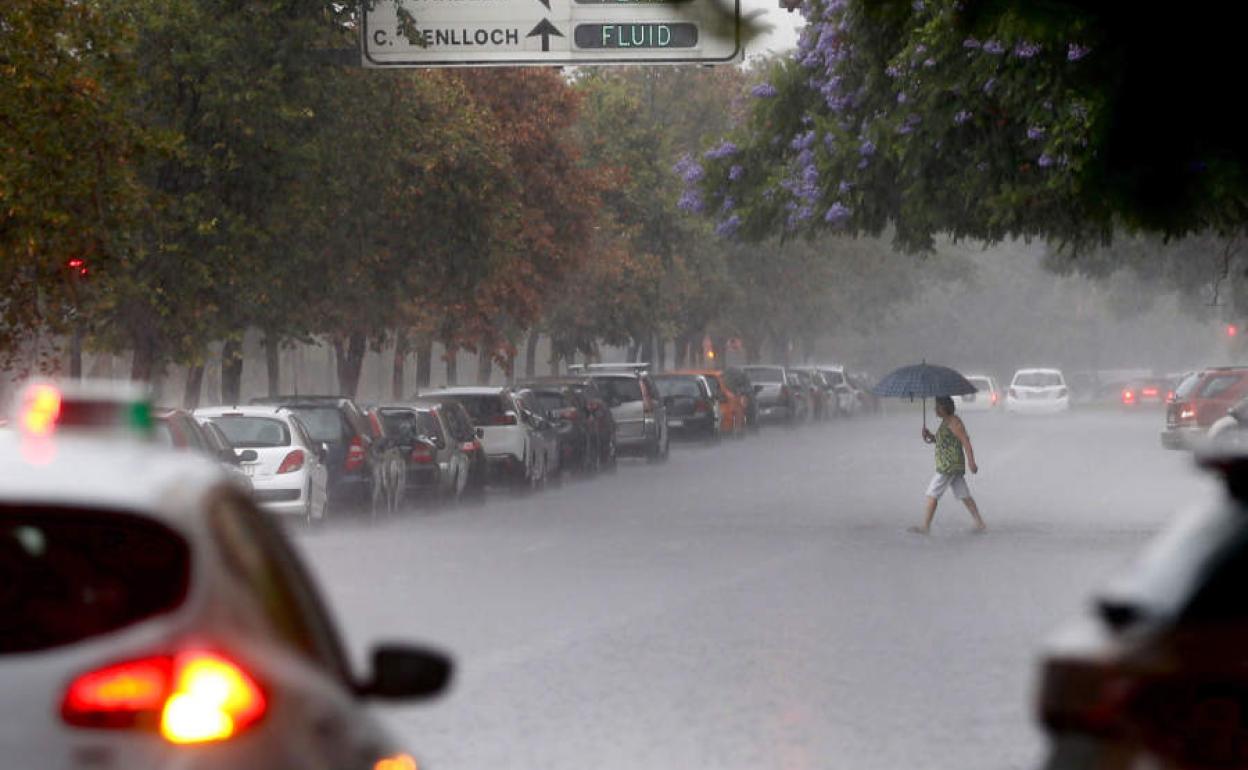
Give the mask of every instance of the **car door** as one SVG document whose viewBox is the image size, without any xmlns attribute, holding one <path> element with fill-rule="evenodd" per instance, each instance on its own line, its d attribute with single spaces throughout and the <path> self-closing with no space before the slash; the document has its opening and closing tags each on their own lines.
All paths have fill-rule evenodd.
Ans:
<svg viewBox="0 0 1248 770">
<path fill-rule="evenodd" d="M 354 696 L 350 668 L 334 626 L 305 570 L 273 519 L 232 496 L 222 496 L 210 504 L 209 524 L 224 565 L 262 611 L 269 636 L 283 653 L 267 658 L 263 674 L 271 690 L 273 731 L 281 735 L 280 744 L 285 762 L 273 764 L 283 767 L 299 766 L 311 770 L 366 770 L 387 754 L 388 742 L 380 727 Z"/>
<path fill-rule="evenodd" d="M 305 462 L 310 466 L 309 473 L 312 484 L 312 500 L 313 510 L 323 513 L 326 508 L 328 499 L 328 470 L 325 460 L 327 456 L 319 443 L 313 441 L 302 422 L 296 415 L 291 414 L 289 418 L 295 440 L 304 448 L 306 457 Z"/>
</svg>

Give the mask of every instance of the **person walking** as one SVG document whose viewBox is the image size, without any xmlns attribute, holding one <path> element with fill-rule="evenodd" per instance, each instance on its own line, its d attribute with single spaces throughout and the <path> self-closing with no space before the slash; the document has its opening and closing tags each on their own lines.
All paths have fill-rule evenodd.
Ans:
<svg viewBox="0 0 1248 770">
<path fill-rule="evenodd" d="M 935 397 L 935 411 L 941 422 L 935 435 L 924 426 L 921 436 L 926 443 L 935 444 L 936 472 L 929 485 L 926 494 L 925 520 L 922 526 L 911 527 L 910 531 L 921 534 L 929 534 L 939 500 L 947 489 L 952 489 L 954 495 L 964 503 L 974 520 L 974 531 L 982 532 L 987 529 L 965 480 L 967 467 L 974 475 L 978 470 L 972 445 L 964 423 L 955 413 L 956 408 L 953 399 L 947 396 Z"/>
</svg>

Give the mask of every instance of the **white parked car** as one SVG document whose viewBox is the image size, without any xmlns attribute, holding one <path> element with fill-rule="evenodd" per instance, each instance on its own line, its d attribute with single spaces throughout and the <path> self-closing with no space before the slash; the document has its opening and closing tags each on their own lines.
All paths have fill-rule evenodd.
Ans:
<svg viewBox="0 0 1248 770">
<path fill-rule="evenodd" d="M 535 488 L 543 486 L 549 477 L 557 477 L 559 466 L 557 433 L 552 424 L 534 410 L 534 405 L 526 405 L 509 388 L 491 387 L 451 387 L 440 390 L 422 392 L 421 397 L 453 399 L 463 405 L 476 427 L 482 430 L 481 442 L 487 457 L 490 480 Z"/>
<path fill-rule="evenodd" d="M 1017 370 L 1006 393 L 1006 412 L 1016 413 L 1049 414 L 1068 411 L 1069 407 L 1069 391 L 1061 371 L 1056 369 L 1038 368 Z"/>
<path fill-rule="evenodd" d="M 326 457 L 328 450 L 323 444 L 313 441 L 298 416 L 285 407 L 269 406 L 233 406 L 197 409 L 195 417 L 216 425 L 240 454 L 240 468 L 252 480 L 254 500 L 263 508 L 275 514 L 300 517 L 308 524 L 326 519 L 328 506 Z"/>
<path fill-rule="evenodd" d="M 394 644 L 376 648 L 368 678 L 355 677 L 332 618 L 282 530 L 211 460 L 132 438 L 42 434 L 35 441 L 54 450 L 32 454 L 19 429 L 0 431 L 0 557 L 5 581 L 0 594 L 0 714 L 0 752 L 6 767 L 40 770 L 73 768 L 330 770 L 335 768 L 416 767 L 415 759 L 398 748 L 368 704 L 371 699 L 430 696 L 444 687 L 450 675 L 450 661 L 436 653 Z"/>
<path fill-rule="evenodd" d="M 994 410 L 1000 403 L 1000 391 L 994 379 L 986 375 L 967 375 L 966 379 L 977 388 L 977 393 L 953 397 L 957 410 L 961 412 L 986 411 Z"/>
</svg>

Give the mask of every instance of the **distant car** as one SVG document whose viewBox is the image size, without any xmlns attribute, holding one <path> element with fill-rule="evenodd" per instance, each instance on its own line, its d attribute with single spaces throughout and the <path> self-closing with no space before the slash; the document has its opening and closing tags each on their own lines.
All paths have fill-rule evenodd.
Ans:
<svg viewBox="0 0 1248 770">
<path fill-rule="evenodd" d="M 513 395 L 520 408 L 521 416 L 538 437 L 537 450 L 543 454 L 542 461 L 544 472 L 543 484 L 562 485 L 564 471 L 562 441 L 565 434 L 561 433 L 558 421 L 552 419 L 544 412 L 542 403 L 534 391 L 526 389 L 513 389 Z"/>
<path fill-rule="evenodd" d="M 1246 767 L 1245 721 L 1248 715 L 1248 681 L 1245 676 L 1244 653 L 1248 630 L 1244 585 L 1248 574 L 1248 466 L 1242 457 L 1213 460 L 1225 475 L 1228 493 L 1223 500 L 1184 513 L 1150 544 L 1129 569 L 1096 596 L 1094 613 L 1066 624 L 1047 644 L 1040 669 L 1037 717 L 1048 738 L 1047 768 L 1077 768 L 1185 770 Z"/>
<path fill-rule="evenodd" d="M 729 367 L 722 371 L 722 376 L 725 384 L 743 403 L 746 428 L 752 431 L 757 431 L 760 424 L 760 417 L 758 399 L 748 375 L 742 369 Z"/>
<path fill-rule="evenodd" d="M 328 476 L 325 459 L 328 455 L 327 447 L 311 438 L 299 418 L 286 408 L 265 406 L 246 406 L 242 407 L 215 407 L 196 410 L 195 416 L 216 426 L 238 450 L 247 453 L 239 464 L 253 485 L 253 498 L 266 510 L 282 516 L 294 516 L 308 524 L 325 521 L 329 506 L 327 490 Z"/>
<path fill-rule="evenodd" d="M 150 770 L 178 767 L 198 770 L 416 767 L 415 759 L 402 750 L 369 705 L 374 700 L 429 697 L 442 690 L 450 678 L 451 662 L 440 654 L 396 643 L 373 648 L 369 673 L 355 676 L 335 623 L 303 563 L 272 516 L 260 511 L 218 465 L 197 456 L 130 439 L 53 435 L 56 452 L 33 461 L 22 449 L 18 430 L 0 431 L 0 562 L 4 570 L 0 597 L 0 709 L 5 717 L 0 742 L 6 766 L 43 770 L 87 767 Z"/>
<path fill-rule="evenodd" d="M 1226 414 L 1228 410 L 1248 394 L 1248 367 L 1214 367 L 1186 379 L 1176 390 L 1175 399 L 1167 404 L 1166 426 L 1161 435 L 1162 446 L 1171 449 L 1185 449 L 1204 436 L 1209 427 Z"/>
<path fill-rule="evenodd" d="M 744 437 L 748 427 L 748 397 L 738 392 L 730 383 L 730 377 L 726 371 L 690 369 L 670 372 L 673 375 L 692 375 L 702 377 L 707 384 L 718 406 L 719 414 L 719 429 L 722 436 Z"/>
<path fill-rule="evenodd" d="M 337 510 L 341 507 L 361 508 L 374 515 L 385 512 L 392 502 L 388 482 L 391 477 L 387 470 L 396 462 L 402 462 L 398 448 L 378 440 L 376 427 L 354 400 L 344 396 L 280 395 L 253 399 L 251 404 L 285 406 L 298 416 L 314 442 L 326 444 L 328 451 L 327 460 L 330 503 Z"/>
<path fill-rule="evenodd" d="M 828 395 L 825 389 L 821 373 L 817 370 L 809 367 L 789 367 L 790 374 L 798 379 L 803 388 L 803 392 L 806 397 L 808 415 L 806 420 L 813 421 L 820 421 L 826 418 Z"/>
<path fill-rule="evenodd" d="M 1031 368 L 1017 370 L 1007 391 L 1005 408 L 1007 412 L 1026 414 L 1053 414 L 1067 411 L 1069 407 L 1069 392 L 1060 369 Z"/>
<path fill-rule="evenodd" d="M 516 391 L 526 391 L 532 394 L 542 415 L 554 425 L 557 432 L 560 457 L 559 461 L 560 467 L 584 474 L 593 474 L 601 467 L 602 454 L 597 444 L 598 439 L 588 403 L 580 392 L 571 385 L 535 382 L 515 385 Z"/>
<path fill-rule="evenodd" d="M 693 374 L 662 373 L 654 376 L 654 380 L 667 411 L 667 424 L 673 435 L 709 441 L 718 441 L 720 437 L 720 425 L 719 404 L 705 376 Z"/>
<path fill-rule="evenodd" d="M 464 495 L 471 473 L 471 459 L 461 442 L 454 439 L 449 421 L 440 406 L 432 404 L 384 405 L 376 409 L 387 431 L 398 443 L 406 462 L 405 482 L 411 499 L 425 498 L 437 501 L 455 501 Z"/>
<path fill-rule="evenodd" d="M 953 396 L 957 410 L 963 412 L 986 411 L 994 410 L 998 406 L 1000 398 L 1000 392 L 992 377 L 985 375 L 967 375 L 966 379 L 978 390 L 973 394 Z"/>
<path fill-rule="evenodd" d="M 757 402 L 760 422 L 781 423 L 791 425 L 800 421 L 804 416 L 801 396 L 790 383 L 787 370 L 783 366 L 765 365 L 748 365 L 741 368 L 749 378 Z"/>
<path fill-rule="evenodd" d="M 650 462 L 665 462 L 669 456 L 670 440 L 666 408 L 649 373 L 649 364 L 639 363 L 599 364 L 571 367 L 574 374 L 583 374 L 593 378 L 598 389 L 611 411 L 615 425 L 615 444 L 617 454 L 630 454 L 643 456 Z"/>
<path fill-rule="evenodd" d="M 520 403 L 511 389 L 496 387 L 451 387 L 445 389 L 423 392 L 420 398 L 452 399 L 458 402 L 470 416 L 476 429 L 480 430 L 481 440 L 489 465 L 489 479 L 493 482 L 521 488 L 536 489 L 545 485 L 548 475 L 548 458 L 552 450 L 548 447 L 546 434 L 538 430 L 533 415 Z"/>
<path fill-rule="evenodd" d="M 1164 407 L 1167 402 L 1167 395 L 1172 392 L 1176 384 L 1166 378 L 1157 377 L 1133 380 L 1127 383 L 1120 389 L 1120 401 L 1123 407 L 1127 408 L 1151 406 L 1156 407 Z"/>
<path fill-rule="evenodd" d="M 610 471 L 616 468 L 616 426 L 612 412 L 605 399 L 605 395 L 600 389 L 595 379 L 582 371 L 562 376 L 540 378 L 517 385 L 567 388 L 579 396 L 584 412 L 584 425 L 589 434 L 590 442 L 598 456 L 597 469 Z"/>
</svg>

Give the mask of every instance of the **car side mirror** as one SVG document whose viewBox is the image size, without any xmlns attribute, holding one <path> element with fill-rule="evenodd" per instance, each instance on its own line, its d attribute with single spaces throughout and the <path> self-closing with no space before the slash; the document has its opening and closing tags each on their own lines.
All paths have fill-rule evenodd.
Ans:
<svg viewBox="0 0 1248 770">
<path fill-rule="evenodd" d="M 435 696 L 444 691 L 450 682 L 453 674 L 453 663 L 447 655 L 434 650 L 408 645 L 386 644 L 375 647 L 372 652 L 372 670 L 371 679 L 357 688 L 361 695 L 382 699 L 417 699 Z"/>
<path fill-rule="evenodd" d="M 326 462 L 329 454 L 329 445 L 325 442 L 320 442 L 317 448 L 317 452 L 318 456 L 322 462 Z"/>
<path fill-rule="evenodd" d="M 237 458 L 239 462 L 255 462 L 258 458 L 258 453 L 253 449 L 245 449 L 237 454 Z"/>
<path fill-rule="evenodd" d="M 763 384 L 753 384 L 753 392 L 756 394 L 760 393 L 763 389 Z"/>
</svg>

